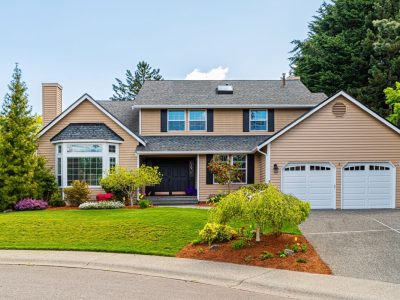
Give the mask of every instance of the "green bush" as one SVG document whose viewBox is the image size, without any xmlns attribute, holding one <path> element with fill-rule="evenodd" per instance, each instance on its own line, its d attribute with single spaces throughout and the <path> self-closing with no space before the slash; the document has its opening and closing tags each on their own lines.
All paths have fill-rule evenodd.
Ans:
<svg viewBox="0 0 400 300">
<path fill-rule="evenodd" d="M 307 260 L 304 258 L 300 258 L 295 261 L 298 263 L 307 263 Z"/>
<path fill-rule="evenodd" d="M 224 197 L 226 197 L 227 194 L 223 193 L 220 194 L 212 195 L 211 194 L 208 200 L 208 203 L 213 204 L 219 203 Z"/>
<path fill-rule="evenodd" d="M 199 235 L 200 239 L 204 242 L 208 242 L 208 244 L 210 244 L 214 242 L 219 242 L 228 241 L 230 240 L 237 235 L 236 231 L 231 227 L 228 225 L 219 224 L 215 223 L 207 223 L 204 227 L 199 233 Z"/>
<path fill-rule="evenodd" d="M 269 259 L 274 257 L 274 256 L 271 252 L 265 251 L 260 255 L 260 259 L 263 260 Z"/>
<path fill-rule="evenodd" d="M 66 205 L 64 200 L 62 200 L 62 197 L 59 189 L 57 189 L 53 194 L 51 198 L 48 202 L 49 205 L 53 207 L 62 207 Z"/>
<path fill-rule="evenodd" d="M 306 244 L 301 244 L 301 250 L 303 253 L 307 252 L 308 248 L 308 245 Z"/>
<path fill-rule="evenodd" d="M 150 200 L 146 199 L 142 199 L 138 201 L 138 204 L 141 209 L 144 209 L 149 207 L 153 204 L 152 203 Z"/>
<path fill-rule="evenodd" d="M 36 187 L 34 192 L 34 196 L 38 199 L 42 199 L 46 201 L 50 201 L 53 196 L 58 190 L 58 186 L 55 177 L 53 173 L 46 165 L 46 159 L 41 156 L 37 156 L 37 164 L 34 171 L 34 176 Z"/>
<path fill-rule="evenodd" d="M 83 181 L 76 180 L 72 182 L 72 186 L 64 189 L 65 199 L 65 200 L 70 206 L 77 207 L 81 204 L 90 200 L 90 192 L 89 187 L 87 183 Z"/>
<path fill-rule="evenodd" d="M 308 216 L 311 208 L 309 202 L 304 202 L 293 196 L 284 194 L 271 184 L 269 184 L 262 190 L 254 189 L 249 187 L 240 189 L 227 195 L 226 197 L 222 199 L 218 205 L 210 210 L 210 217 L 209 221 L 217 223 L 226 224 L 231 221 L 239 221 L 249 226 L 256 223 L 256 241 L 260 241 L 260 233 L 262 228 L 269 226 L 274 234 L 278 235 L 282 233 L 284 224 L 297 225 L 304 221 Z"/>
<path fill-rule="evenodd" d="M 263 191 L 267 189 L 268 188 L 268 184 L 263 182 L 259 183 L 258 183 L 247 185 L 246 185 L 240 188 L 240 189 L 245 190 L 251 192 Z"/>
<path fill-rule="evenodd" d="M 233 249 L 238 250 L 244 248 L 246 245 L 247 244 L 245 240 L 241 239 L 235 241 L 233 241 L 231 245 Z"/>
</svg>

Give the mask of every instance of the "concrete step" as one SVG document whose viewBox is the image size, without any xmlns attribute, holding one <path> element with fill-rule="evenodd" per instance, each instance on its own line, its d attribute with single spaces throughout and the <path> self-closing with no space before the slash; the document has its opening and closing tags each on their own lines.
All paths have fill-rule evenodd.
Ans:
<svg viewBox="0 0 400 300">
<path fill-rule="evenodd" d="M 164 196 L 160 197 L 154 196 L 150 196 L 145 198 L 149 200 L 155 205 L 194 205 L 198 203 L 198 201 L 196 197 L 190 196 Z"/>
</svg>

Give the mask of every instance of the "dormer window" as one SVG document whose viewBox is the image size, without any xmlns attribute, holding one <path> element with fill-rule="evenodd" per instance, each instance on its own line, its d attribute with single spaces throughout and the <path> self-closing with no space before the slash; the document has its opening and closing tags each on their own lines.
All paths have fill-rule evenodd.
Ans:
<svg viewBox="0 0 400 300">
<path fill-rule="evenodd" d="M 267 129 L 267 110 L 250 110 L 250 131 L 266 131 Z"/>
<path fill-rule="evenodd" d="M 185 129 L 185 124 L 186 120 L 185 115 L 185 110 L 169 110 L 168 113 L 168 131 L 184 131 Z"/>
</svg>

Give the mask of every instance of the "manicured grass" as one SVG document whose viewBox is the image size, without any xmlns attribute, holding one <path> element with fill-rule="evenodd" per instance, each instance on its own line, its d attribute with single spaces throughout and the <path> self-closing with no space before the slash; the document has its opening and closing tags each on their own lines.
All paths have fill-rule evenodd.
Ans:
<svg viewBox="0 0 400 300">
<path fill-rule="evenodd" d="M 151 208 L 142 210 L 136 209 L 102 210 L 55 210 L 7 213 L 0 215 L 0 249 L 42 249 L 65 250 L 100 251 L 134 253 L 173 256 L 186 245 L 198 237 L 198 232 L 207 221 L 207 210 L 199 209 L 165 208 Z M 284 230 L 288 233 L 301 234 L 297 227 L 289 226 Z"/>
</svg>

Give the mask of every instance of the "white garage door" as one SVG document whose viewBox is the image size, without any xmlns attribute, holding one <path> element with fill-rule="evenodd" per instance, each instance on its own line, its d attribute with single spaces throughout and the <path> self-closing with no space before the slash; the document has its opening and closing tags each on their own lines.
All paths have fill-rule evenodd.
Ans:
<svg viewBox="0 0 400 300">
<path fill-rule="evenodd" d="M 345 209 L 387 208 L 394 208 L 394 198 L 395 170 L 391 164 L 387 163 L 348 163 L 343 169 L 342 207 Z"/>
<path fill-rule="evenodd" d="M 282 191 L 285 193 L 291 194 L 302 200 L 309 201 L 313 209 L 330 209 L 335 208 L 335 168 L 327 163 L 314 163 L 294 164 L 290 163 L 283 168 L 282 177 Z"/>
</svg>

